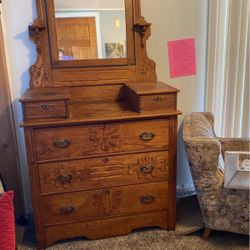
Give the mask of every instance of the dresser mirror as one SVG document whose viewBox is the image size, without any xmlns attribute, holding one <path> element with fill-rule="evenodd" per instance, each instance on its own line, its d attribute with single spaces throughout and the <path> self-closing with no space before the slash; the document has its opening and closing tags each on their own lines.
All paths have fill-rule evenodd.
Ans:
<svg viewBox="0 0 250 250">
<path fill-rule="evenodd" d="M 110 65 L 127 65 L 133 62 L 134 53 L 133 44 L 133 33 L 132 0 L 98 0 L 94 1 L 90 0 L 47 0 L 47 8 L 49 35 L 50 39 L 52 63 L 54 67 L 64 67 Z"/>
<path fill-rule="evenodd" d="M 99 59 L 125 58 L 127 57 L 126 44 L 126 26 L 125 7 L 124 0 L 108 1 L 110 0 L 89 1 L 75 0 L 71 1 L 65 0 L 54 0 L 56 29 L 58 52 L 59 60 L 76 60 Z"/>
</svg>

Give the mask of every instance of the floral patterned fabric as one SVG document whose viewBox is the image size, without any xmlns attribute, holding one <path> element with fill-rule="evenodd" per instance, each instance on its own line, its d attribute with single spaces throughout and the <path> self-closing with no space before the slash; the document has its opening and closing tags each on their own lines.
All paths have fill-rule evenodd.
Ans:
<svg viewBox="0 0 250 250">
<path fill-rule="evenodd" d="M 183 138 L 190 167 L 203 217 L 204 222 L 207 228 L 245 234 L 249 234 L 249 191 L 245 190 L 223 189 L 224 173 L 219 168 L 219 156 L 221 153 L 221 143 L 216 137 L 212 128 L 213 122 L 213 115 L 206 112 L 204 117 L 201 113 L 193 113 L 185 117 L 183 128 Z M 248 140 L 243 140 L 242 148 L 238 148 L 240 143 L 237 143 L 237 150 L 246 150 L 246 144 L 250 145 Z M 223 145 L 223 150 L 227 150 L 225 142 Z M 233 149 L 232 143 L 227 143 L 231 145 L 230 149 Z M 210 117 L 209 121 L 206 117 Z"/>
</svg>

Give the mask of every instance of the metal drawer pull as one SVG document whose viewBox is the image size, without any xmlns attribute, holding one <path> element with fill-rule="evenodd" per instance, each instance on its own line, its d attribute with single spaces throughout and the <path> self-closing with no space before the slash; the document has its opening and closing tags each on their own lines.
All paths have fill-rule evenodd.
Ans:
<svg viewBox="0 0 250 250">
<path fill-rule="evenodd" d="M 39 106 L 41 107 L 40 108 L 43 110 L 48 111 L 50 109 L 50 105 L 48 104 L 43 104 Z"/>
<path fill-rule="evenodd" d="M 154 102 L 158 103 L 156 102 L 161 102 L 162 100 L 162 98 L 160 97 L 155 97 L 154 100 Z"/>
<path fill-rule="evenodd" d="M 64 206 L 60 208 L 60 212 L 64 213 L 65 214 L 69 214 L 75 211 L 75 208 L 71 205 L 68 205 Z"/>
<path fill-rule="evenodd" d="M 66 183 L 71 181 L 73 176 L 71 175 L 73 174 L 69 174 L 65 175 L 61 175 L 56 178 L 61 182 L 64 183 L 66 182 Z"/>
<path fill-rule="evenodd" d="M 56 139 L 54 142 L 54 146 L 58 148 L 67 148 L 70 144 L 70 140 L 68 139 Z"/>
<path fill-rule="evenodd" d="M 141 197 L 141 203 L 146 204 L 151 204 L 155 199 L 155 197 L 150 195 L 145 195 Z"/>
<path fill-rule="evenodd" d="M 140 135 L 140 139 L 144 141 L 149 141 L 153 139 L 155 135 L 154 133 L 150 132 L 146 132 Z"/>
<path fill-rule="evenodd" d="M 140 172 L 145 174 L 152 173 L 154 169 L 154 166 L 152 165 L 146 165 L 140 168 Z"/>
</svg>

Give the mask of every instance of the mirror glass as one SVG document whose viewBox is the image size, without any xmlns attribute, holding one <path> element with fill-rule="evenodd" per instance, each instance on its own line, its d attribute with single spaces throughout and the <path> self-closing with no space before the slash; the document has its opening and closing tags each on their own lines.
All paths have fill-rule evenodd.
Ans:
<svg viewBox="0 0 250 250">
<path fill-rule="evenodd" d="M 126 37 L 126 28 L 125 5 L 124 0 L 54 0 L 57 36 L 58 54 L 58 60 L 75 60 L 98 59 L 127 58 Z"/>
</svg>

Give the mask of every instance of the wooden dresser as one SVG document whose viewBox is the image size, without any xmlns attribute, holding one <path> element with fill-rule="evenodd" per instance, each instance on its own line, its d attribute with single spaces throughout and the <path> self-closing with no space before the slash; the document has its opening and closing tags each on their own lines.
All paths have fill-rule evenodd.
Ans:
<svg viewBox="0 0 250 250">
<path fill-rule="evenodd" d="M 20 99 L 22 104 L 24 122 L 20 125 L 24 127 L 31 186 L 33 207 L 38 248 L 44 248 L 59 240 L 84 236 L 90 239 L 94 239 L 126 234 L 137 228 L 156 226 L 170 230 L 175 228 L 176 167 L 177 118 L 180 113 L 177 109 L 177 94 L 178 90 L 166 84 L 156 81 L 155 63 L 147 57 L 145 45 L 150 33 L 150 26 L 140 14 L 140 1 L 126 0 L 126 12 L 133 10 L 133 16 L 126 14 L 128 30 L 133 34 L 126 33 L 129 40 L 132 35 L 132 45 L 128 42 L 128 49 L 133 56 L 128 55 L 128 60 L 133 60 L 125 65 L 115 59 L 106 61 L 100 66 L 101 60 L 95 60 L 96 66 L 89 67 L 89 61 L 82 62 L 69 62 L 53 61 L 53 42 L 50 34 L 53 24 L 50 13 L 53 5 L 45 4 L 46 1 L 38 0 L 37 4 L 39 16 L 30 28 L 31 37 L 36 41 L 38 57 L 37 62 L 30 69 L 31 78 L 30 87 Z M 132 53 L 129 48 L 133 48 Z"/>
</svg>

